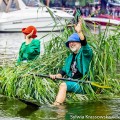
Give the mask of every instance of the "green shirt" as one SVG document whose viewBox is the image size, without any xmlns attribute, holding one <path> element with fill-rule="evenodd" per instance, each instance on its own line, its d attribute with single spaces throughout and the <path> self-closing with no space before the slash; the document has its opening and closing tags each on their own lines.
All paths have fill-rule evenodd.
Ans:
<svg viewBox="0 0 120 120">
<path fill-rule="evenodd" d="M 86 45 L 81 47 L 75 58 L 76 62 L 76 66 L 80 73 L 84 75 L 83 76 L 87 73 L 88 73 L 89 69 L 89 66 L 92 59 L 93 53 L 92 49 L 91 48 L 87 43 Z M 73 58 L 73 54 L 70 54 L 67 59 L 66 58 L 65 64 L 62 69 L 66 74 L 68 77 L 72 77 L 72 72 L 70 68 L 71 67 L 71 63 Z"/>
<path fill-rule="evenodd" d="M 36 58 L 40 55 L 40 41 L 37 39 L 33 39 L 30 44 L 26 45 L 26 42 L 23 42 L 20 48 L 19 53 L 19 54 L 18 58 L 17 63 L 23 62 L 21 61 L 26 61 L 26 62 L 30 60 L 32 60 Z"/>
</svg>

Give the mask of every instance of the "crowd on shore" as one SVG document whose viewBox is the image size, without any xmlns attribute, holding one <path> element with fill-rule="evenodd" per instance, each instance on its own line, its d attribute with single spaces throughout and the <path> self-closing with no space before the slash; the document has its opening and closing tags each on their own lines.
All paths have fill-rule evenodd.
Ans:
<svg viewBox="0 0 120 120">
<path fill-rule="evenodd" d="M 101 8 L 101 4 L 100 3 L 96 4 L 91 4 L 87 3 L 85 6 L 81 6 L 77 1 L 78 0 L 42 0 L 42 1 L 46 6 L 53 7 L 62 7 L 64 11 L 64 8 L 69 8 L 73 9 L 74 13 L 75 16 L 77 10 L 83 17 L 92 16 L 92 17 L 97 16 L 100 14 L 105 14 L 110 15 L 114 17 L 120 17 L 120 7 L 118 6 L 111 6 L 111 5 L 107 3 L 106 5 L 106 9 L 102 10 Z M 4 0 L 5 4 L 9 3 L 8 4 L 6 8 L 6 12 L 10 11 L 8 10 L 10 6 L 10 3 L 12 7 L 15 7 L 16 4 L 17 9 L 20 9 L 18 4 L 17 0 L 15 0 L 13 1 L 15 2 L 11 2 L 14 0 L 8 0 Z M 38 6 L 38 0 L 23 0 L 26 5 L 29 6 Z M 1 6 L 3 0 L 1 0 L 0 3 Z"/>
<path fill-rule="evenodd" d="M 77 7 L 75 8 L 77 12 L 77 9 L 81 14 L 83 17 L 88 17 L 89 16 L 93 17 L 97 16 L 101 14 L 106 14 L 111 16 L 120 18 L 120 8 L 118 7 L 106 7 L 106 10 L 102 11 L 104 10 L 101 10 L 101 6 L 86 6 L 82 7 Z"/>
<path fill-rule="evenodd" d="M 92 17 L 96 16 L 100 14 L 106 14 L 116 17 L 120 17 L 120 7 L 118 6 L 113 6 L 107 3 L 106 5 L 106 9 L 102 10 L 101 9 L 101 4 L 99 2 L 96 4 L 92 4 L 86 3 L 86 4 L 85 6 L 81 6 L 77 1 L 78 0 L 45 0 L 41 1 L 47 6 L 52 7 L 62 7 L 64 11 L 64 8 L 70 8 L 74 10 L 74 11 L 78 10 L 79 11 L 81 15 L 86 17 L 88 16 L 92 16 Z M 75 11 L 74 15 L 76 13 Z M 27 0 L 23 0 L 25 1 Z M 111 1 L 112 3 L 112 0 Z"/>
<path fill-rule="evenodd" d="M 106 9 L 102 10 L 101 9 L 101 5 L 99 1 L 97 4 L 90 4 L 88 3 L 84 6 L 80 6 L 80 4 L 76 1 L 78 0 L 58 0 L 60 1 L 56 0 L 52 1 L 54 0 L 43 0 L 43 3 L 48 6 L 51 7 L 57 7 L 70 8 L 76 10 L 74 11 L 79 10 L 81 14 L 81 15 L 86 17 L 89 16 L 96 16 L 100 14 L 100 13 L 105 14 L 106 14 L 116 17 L 120 17 L 120 7 L 118 6 L 113 6 L 108 3 L 111 2 L 115 2 L 113 1 L 112 0 L 107 3 L 106 5 Z"/>
</svg>

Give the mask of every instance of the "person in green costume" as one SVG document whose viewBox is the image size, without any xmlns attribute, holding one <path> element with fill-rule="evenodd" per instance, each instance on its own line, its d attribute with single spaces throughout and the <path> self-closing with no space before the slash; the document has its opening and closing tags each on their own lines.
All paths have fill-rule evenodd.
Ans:
<svg viewBox="0 0 120 120">
<path fill-rule="evenodd" d="M 36 59 L 40 54 L 40 40 L 38 39 L 34 39 L 38 36 L 36 35 L 37 31 L 36 28 L 33 26 L 28 26 L 27 28 L 23 28 L 22 31 L 22 32 L 25 36 L 25 42 L 23 42 L 21 46 L 19 51 L 19 55 L 17 61 L 17 63 L 25 62 L 29 62 L 28 61 Z"/>
<path fill-rule="evenodd" d="M 80 19 L 77 25 L 75 25 L 75 27 L 76 33 L 74 33 L 69 37 L 67 42 L 65 43 L 67 48 L 69 48 L 72 53 L 68 56 L 63 67 L 59 72 L 59 73 L 53 75 L 51 74 L 49 75 L 51 79 L 61 78 L 65 76 L 65 74 L 68 78 L 79 79 L 83 78 L 88 72 L 89 70 L 89 66 L 92 59 L 93 53 L 93 52 L 90 46 L 87 42 L 85 37 L 82 31 L 82 23 Z M 59 105 L 65 101 L 66 97 L 66 93 L 69 92 L 73 92 L 78 94 L 83 93 L 84 95 L 84 90 L 83 90 L 81 85 L 78 82 L 66 81 L 62 83 L 61 83 L 59 87 L 59 90 L 54 103 L 52 104 L 55 105 Z"/>
</svg>

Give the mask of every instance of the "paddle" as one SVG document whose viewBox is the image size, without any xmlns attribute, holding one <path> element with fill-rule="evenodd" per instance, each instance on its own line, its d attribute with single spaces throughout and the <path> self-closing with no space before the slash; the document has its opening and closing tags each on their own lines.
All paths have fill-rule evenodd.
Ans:
<svg viewBox="0 0 120 120">
<path fill-rule="evenodd" d="M 109 86 L 102 86 L 98 84 L 95 82 L 89 81 L 85 81 L 76 79 L 68 78 L 55 78 L 58 80 L 67 81 L 78 82 L 79 83 L 90 84 L 97 87 L 102 88 L 112 88 Z M 50 76 L 49 75 L 45 75 L 37 74 L 29 73 L 27 74 L 38 76 L 39 77 L 50 78 Z"/>
<path fill-rule="evenodd" d="M 86 84 L 90 84 L 97 87 L 102 88 L 110 88 L 112 87 L 106 86 L 102 86 L 94 82 L 90 81 L 85 81 L 76 79 L 68 78 L 56 78 L 57 80 L 68 81 L 77 82 Z M 39 105 L 37 101 L 33 101 L 22 99 L 18 97 L 14 97 L 16 98 L 27 105 L 33 106 L 36 107 L 40 107 L 40 103 Z M 37 74 L 29 73 L 27 74 L 34 75 L 40 77 L 50 78 L 50 76 L 49 75 L 45 75 Z"/>
</svg>

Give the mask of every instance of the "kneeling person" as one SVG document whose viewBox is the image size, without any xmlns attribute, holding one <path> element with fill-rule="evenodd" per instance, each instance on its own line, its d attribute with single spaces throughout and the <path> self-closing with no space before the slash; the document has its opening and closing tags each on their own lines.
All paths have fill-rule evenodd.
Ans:
<svg viewBox="0 0 120 120">
<path fill-rule="evenodd" d="M 67 47 L 71 50 L 72 54 L 70 54 L 67 58 L 65 62 L 65 64 L 62 69 L 59 73 L 54 75 L 50 75 L 51 78 L 53 79 L 57 78 L 61 78 L 65 75 L 67 75 L 67 77 L 75 79 L 80 79 L 85 75 L 87 74 L 89 70 L 89 66 L 93 55 L 92 49 L 91 48 L 87 42 L 85 37 L 84 36 L 82 32 L 82 24 L 80 20 L 79 22 L 75 27 L 75 29 L 77 33 L 74 33 L 69 37 L 67 42 L 66 43 L 66 47 Z M 80 84 L 77 82 L 67 81 L 60 84 L 59 91 L 56 98 L 55 103 L 54 101 L 53 105 L 59 105 L 65 101 L 66 97 L 66 93 L 69 92 L 79 93 L 83 93 L 83 91 Z"/>
</svg>

